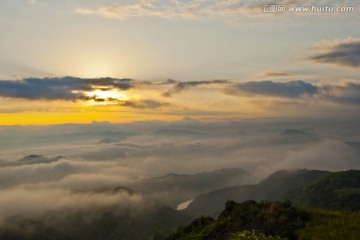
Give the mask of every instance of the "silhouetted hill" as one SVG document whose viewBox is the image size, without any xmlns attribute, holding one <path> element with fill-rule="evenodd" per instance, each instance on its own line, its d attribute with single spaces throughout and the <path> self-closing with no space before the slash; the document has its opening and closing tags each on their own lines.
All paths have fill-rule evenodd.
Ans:
<svg viewBox="0 0 360 240">
<path fill-rule="evenodd" d="M 240 130 L 237 132 L 238 135 L 243 136 L 248 135 L 248 133 L 246 131 Z"/>
<path fill-rule="evenodd" d="M 287 136 L 302 135 L 308 135 L 309 133 L 302 131 L 301 131 L 297 129 L 288 129 L 284 130 L 280 135 L 283 136 Z"/>
<path fill-rule="evenodd" d="M 309 133 L 301 130 L 295 129 L 286 129 L 279 134 L 279 139 L 278 139 L 274 141 L 279 143 L 286 144 L 292 144 L 299 143 L 304 142 L 302 143 L 309 142 L 317 141 L 321 140 L 321 137 L 316 134 L 312 133 Z"/>
<path fill-rule="evenodd" d="M 359 155 L 360 153 L 360 142 L 346 142 L 346 144 L 353 148 Z"/>
<path fill-rule="evenodd" d="M 191 218 L 168 207 L 158 205 L 156 206 L 152 205 L 150 206 L 139 206 L 139 210 L 134 209 L 118 210 L 117 208 L 105 209 L 94 209 L 85 211 L 67 212 L 56 212 L 35 218 L 30 218 L 15 216 L 5 219 L 0 226 L 0 239 L 3 240 L 97 240 L 111 240 L 115 239 L 128 240 L 148 240 L 146 239 L 160 240 L 164 239 L 180 225 L 186 224 L 190 222 Z"/>
<path fill-rule="evenodd" d="M 61 159 L 67 159 L 66 157 L 62 156 L 51 157 L 47 157 L 42 155 L 37 155 L 33 154 L 35 155 L 29 155 L 22 158 L 17 161 L 17 164 L 21 165 L 24 164 L 32 164 L 45 163 L 49 163 L 57 161 Z"/>
<path fill-rule="evenodd" d="M 210 215 L 219 212 L 227 200 L 233 200 L 239 202 L 245 201 L 250 199 L 259 200 L 268 200 L 270 201 L 283 199 L 285 193 L 289 191 L 300 187 L 310 183 L 316 179 L 329 173 L 325 171 L 303 169 L 301 170 L 283 170 L 274 173 L 259 183 L 254 185 L 245 185 L 235 186 L 200 195 L 190 204 L 186 210 L 197 214 Z"/>
<path fill-rule="evenodd" d="M 85 131 L 87 132 L 71 133 L 67 134 L 51 135 L 47 135 L 37 136 L 32 138 L 32 141 L 37 143 L 50 144 L 65 142 L 72 142 L 81 141 L 96 140 L 98 141 L 102 139 L 109 139 L 124 140 L 128 137 L 137 134 L 133 132 L 117 131 L 102 131 L 104 132 L 98 131 L 100 132 L 92 131 Z"/>
<path fill-rule="evenodd" d="M 170 128 L 168 129 L 161 129 L 153 133 L 152 134 L 152 135 L 159 136 L 165 136 L 176 137 L 193 136 L 200 136 L 204 134 L 197 132 L 189 130 L 183 129 L 178 129 Z"/>
<path fill-rule="evenodd" d="M 238 168 L 227 168 L 225 169 L 219 169 L 214 171 L 191 174 L 179 174 L 171 173 L 165 176 L 155 178 L 147 179 L 131 187 L 145 193 L 156 193 L 162 196 L 162 201 L 174 207 L 181 202 L 194 198 L 200 194 L 212 191 L 244 182 L 252 177 L 245 170 Z"/>
<path fill-rule="evenodd" d="M 122 186 L 121 186 L 114 188 L 113 191 L 114 194 L 119 193 L 125 193 L 131 196 L 131 195 L 138 194 L 138 192 L 130 188 Z"/>
<path fill-rule="evenodd" d="M 111 139 L 107 138 L 105 139 L 104 139 L 98 142 L 100 144 L 108 144 L 120 142 L 124 140 L 125 139 Z"/>
<path fill-rule="evenodd" d="M 203 172 L 192 174 L 181 174 L 171 173 L 165 176 L 149 179 L 146 183 L 148 187 L 159 190 L 164 189 L 168 190 L 173 188 L 192 189 L 205 190 L 209 188 L 213 188 L 226 182 L 233 182 L 237 180 L 242 180 L 250 174 L 244 170 L 240 168 L 226 168 L 222 169 L 218 169 L 210 172 Z M 236 178 L 236 180 L 233 179 Z"/>
</svg>

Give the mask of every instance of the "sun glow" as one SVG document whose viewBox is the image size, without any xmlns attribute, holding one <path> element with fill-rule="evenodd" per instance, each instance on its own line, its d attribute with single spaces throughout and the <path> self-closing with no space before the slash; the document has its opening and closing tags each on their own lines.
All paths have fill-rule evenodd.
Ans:
<svg viewBox="0 0 360 240">
<path fill-rule="evenodd" d="M 114 89 L 103 87 L 105 88 L 102 88 L 96 89 L 92 91 L 84 92 L 84 95 L 89 99 L 90 105 L 107 105 L 116 104 L 120 101 L 125 101 L 129 100 L 129 96 L 124 93 L 123 92 L 116 89 Z"/>
</svg>

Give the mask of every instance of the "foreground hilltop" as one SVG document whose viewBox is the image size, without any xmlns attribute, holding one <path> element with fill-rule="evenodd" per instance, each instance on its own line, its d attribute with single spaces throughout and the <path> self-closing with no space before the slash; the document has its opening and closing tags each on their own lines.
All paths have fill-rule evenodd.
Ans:
<svg viewBox="0 0 360 240">
<path fill-rule="evenodd" d="M 167 240 L 240 240 L 244 239 L 279 240 L 315 240 L 322 239 L 337 240 L 341 239 L 354 240 L 358 240 L 360 232 L 360 213 L 351 213 L 333 212 L 322 210 L 310 210 L 300 209 L 292 206 L 290 202 L 272 202 L 264 201 L 258 202 L 249 200 L 242 203 L 237 203 L 233 201 L 226 201 L 225 208 L 216 220 L 210 217 L 201 217 L 196 219 L 190 224 L 186 226 L 178 228 L 177 232 L 167 238 Z"/>
<path fill-rule="evenodd" d="M 311 183 L 290 192 L 285 197 L 289 199 L 297 206 L 308 208 L 321 208 L 325 209 L 358 212 L 360 211 L 360 170 L 346 170 L 348 171 L 334 172 L 329 174 L 315 180 Z"/>
</svg>

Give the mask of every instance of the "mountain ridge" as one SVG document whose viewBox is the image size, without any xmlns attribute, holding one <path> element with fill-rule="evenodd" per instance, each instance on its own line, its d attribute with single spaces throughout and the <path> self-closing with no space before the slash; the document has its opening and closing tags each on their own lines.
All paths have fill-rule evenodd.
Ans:
<svg viewBox="0 0 360 240">
<path fill-rule="evenodd" d="M 197 214 L 210 215 L 218 213 L 227 200 L 233 200 L 239 202 L 245 201 L 250 199 L 259 200 L 281 200 L 285 193 L 292 189 L 305 185 L 322 176 L 330 172 L 318 170 L 296 169 L 298 170 L 281 170 L 272 174 L 257 184 L 247 185 L 240 185 L 221 189 L 201 195 L 194 199 L 185 211 L 188 211 Z"/>
</svg>

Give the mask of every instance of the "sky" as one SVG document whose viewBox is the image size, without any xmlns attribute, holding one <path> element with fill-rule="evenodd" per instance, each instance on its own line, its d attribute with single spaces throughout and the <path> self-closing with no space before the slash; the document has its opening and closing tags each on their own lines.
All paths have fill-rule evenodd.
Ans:
<svg viewBox="0 0 360 240">
<path fill-rule="evenodd" d="M 0 45 L 0 125 L 13 125 L 106 122 L 117 123 L 152 120 L 175 121 L 188 117 L 205 121 L 270 118 L 313 119 L 356 119 L 360 117 L 360 85 L 359 76 L 360 58 L 359 1 L 307 0 L 298 1 L 286 0 L 276 1 L 284 10 L 269 13 L 274 1 L 226 0 L 128 0 L 67 0 L 63 1 L 45 0 L 1 0 L 0 5 L 0 30 L 2 34 Z M 323 9 L 307 11 L 302 8 L 295 13 L 293 7 L 319 7 Z M 324 9 L 332 6 L 332 11 Z"/>
</svg>

